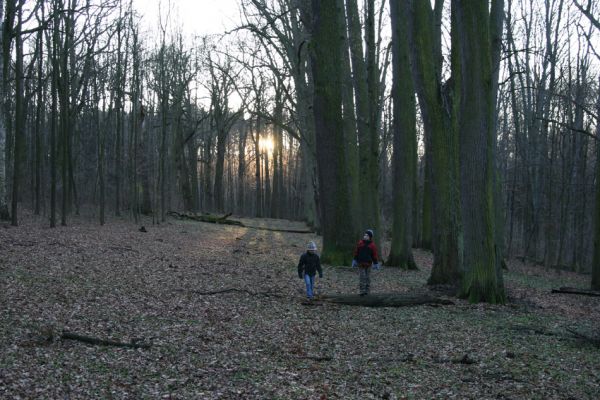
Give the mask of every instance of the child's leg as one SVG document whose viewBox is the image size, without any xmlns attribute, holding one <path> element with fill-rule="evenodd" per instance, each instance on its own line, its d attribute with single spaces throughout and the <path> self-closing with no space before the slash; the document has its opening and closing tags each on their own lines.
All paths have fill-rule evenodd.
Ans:
<svg viewBox="0 0 600 400">
<path fill-rule="evenodd" d="M 313 293 L 314 277 L 312 277 L 305 273 L 304 278 L 306 285 L 307 296 L 308 298 L 312 298 L 313 297 Z"/>
</svg>

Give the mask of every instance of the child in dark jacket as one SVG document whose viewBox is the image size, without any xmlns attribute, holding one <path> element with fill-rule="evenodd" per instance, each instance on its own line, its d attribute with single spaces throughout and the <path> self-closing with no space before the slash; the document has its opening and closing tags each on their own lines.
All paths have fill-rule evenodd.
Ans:
<svg viewBox="0 0 600 400">
<path fill-rule="evenodd" d="M 311 241 L 308 243 L 306 251 L 300 258 L 298 266 L 298 274 L 299 278 L 303 278 L 306 284 L 307 297 L 310 301 L 313 297 L 314 283 L 314 279 L 317 271 L 319 274 L 319 278 L 323 278 L 323 274 L 320 261 L 320 257 L 316 253 L 317 248 L 315 243 Z"/>
<path fill-rule="evenodd" d="M 379 263 L 377 249 L 375 245 L 372 241 L 373 231 L 369 229 L 363 234 L 363 239 L 359 241 L 354 251 L 352 265 L 354 267 L 358 267 L 359 271 L 359 287 L 360 295 L 363 296 L 368 295 L 370 288 L 370 275 L 371 265 L 375 269 L 379 269 Z"/>
</svg>

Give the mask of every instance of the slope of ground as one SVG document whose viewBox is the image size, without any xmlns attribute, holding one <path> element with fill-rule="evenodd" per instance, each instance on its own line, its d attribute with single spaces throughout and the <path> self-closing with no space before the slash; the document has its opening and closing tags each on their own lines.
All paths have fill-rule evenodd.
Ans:
<svg viewBox="0 0 600 400">
<path fill-rule="evenodd" d="M 473 305 L 457 300 L 456 305 L 374 309 L 331 304 L 303 305 L 303 282 L 297 277 L 296 263 L 308 239 L 321 243 L 315 236 L 175 220 L 157 226 L 145 221 L 146 233 L 129 221 L 113 220 L 103 227 L 83 218 L 72 221 L 71 226 L 48 229 L 44 220 L 27 215 L 19 228 L 0 225 L 0 398 L 305 398 L 309 399 L 392 398 L 560 398 L 595 399 L 600 393 L 600 348 L 578 341 L 567 328 L 590 335 L 600 331 L 600 298 L 550 294 L 551 287 L 565 286 L 586 287 L 588 278 L 571 273 L 548 271 L 514 262 L 505 277 L 510 303 L 505 306 Z M 420 271 L 407 272 L 385 267 L 372 275 L 374 292 L 428 291 L 425 284 L 433 260 L 428 252 L 416 251 Z M 317 281 L 317 293 L 351 293 L 357 291 L 358 279 L 352 268 L 325 266 L 325 278 Z M 151 344 L 150 350 L 93 345 L 59 338 L 63 331 L 118 341 Z M 247 225 L 303 229 L 302 224 L 273 220 L 244 220 Z"/>
</svg>

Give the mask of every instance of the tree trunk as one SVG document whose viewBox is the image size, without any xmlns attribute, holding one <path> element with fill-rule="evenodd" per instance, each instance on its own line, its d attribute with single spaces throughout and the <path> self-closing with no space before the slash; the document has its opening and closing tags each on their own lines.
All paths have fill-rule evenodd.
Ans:
<svg viewBox="0 0 600 400">
<path fill-rule="evenodd" d="M 241 215 L 245 215 L 245 187 L 246 165 L 246 159 L 245 161 L 246 153 L 246 142 L 249 129 L 251 132 L 251 121 L 244 121 L 239 133 L 238 152 L 238 171 L 237 175 L 238 181 L 238 193 L 237 212 Z"/>
<path fill-rule="evenodd" d="M 62 9 L 62 2 L 55 1 L 53 5 L 53 18 L 52 59 L 52 80 L 51 91 L 52 95 L 51 116 L 51 186 L 50 213 L 50 227 L 56 227 L 56 221 L 57 173 L 58 152 L 57 143 L 59 130 L 58 109 L 59 107 L 58 102 L 59 78 L 60 74 L 59 69 L 59 62 L 58 55 L 60 34 L 60 27 L 59 10 Z"/>
<path fill-rule="evenodd" d="M 0 3 L 0 45 L 2 49 L 2 64 L 0 67 L 0 105 L 1 109 L 0 122 L 0 220 L 8 220 L 10 216 L 9 214 L 7 196 L 7 160 L 6 156 L 8 151 L 7 142 L 7 134 L 9 134 L 10 118 L 10 98 L 8 92 L 9 70 L 11 59 L 11 40 L 16 0 L 8 0 Z"/>
<path fill-rule="evenodd" d="M 439 39 L 433 33 L 437 31 L 433 11 L 426 1 L 415 1 L 414 6 L 414 26 L 409 31 L 409 38 L 415 62 L 415 84 L 426 132 L 430 132 L 429 137 L 430 143 L 427 148 L 431 150 L 431 186 L 433 217 L 435 224 L 433 228 L 433 243 L 434 263 L 429 281 L 430 284 L 445 284 L 458 285 L 462 266 L 462 258 L 460 216 L 458 165 L 458 138 L 454 119 L 457 97 L 456 78 L 442 86 L 441 75 Z M 454 96 L 449 95 L 454 90 Z"/>
<path fill-rule="evenodd" d="M 600 290 L 600 143 L 596 140 L 596 168 L 595 191 L 595 213 L 593 237 L 593 245 L 594 247 L 593 254 L 591 290 Z M 599 85 L 597 104 L 597 115 L 600 115 L 600 87 Z M 596 120 L 596 137 L 600 137 L 600 121 Z"/>
<path fill-rule="evenodd" d="M 44 90 L 43 81 L 44 77 L 43 66 L 44 59 L 43 54 L 43 37 L 44 33 L 41 29 L 38 33 L 36 46 L 37 46 L 38 61 L 37 70 L 37 91 L 35 133 L 35 151 L 34 155 L 35 161 L 35 180 L 34 211 L 35 215 L 40 215 L 41 211 L 42 195 L 43 190 L 42 185 L 43 168 L 44 152 L 41 127 L 44 119 L 44 107 L 43 103 L 44 99 Z M 41 5 L 41 19 L 45 20 L 45 10 L 43 2 Z"/>
<path fill-rule="evenodd" d="M 390 9 L 392 26 L 393 81 L 392 94 L 394 104 L 393 115 L 393 136 L 394 140 L 393 163 L 393 221 L 392 240 L 390 252 L 386 265 L 398 266 L 403 269 L 417 269 L 412 252 L 413 207 L 414 185 L 416 177 L 416 161 L 417 157 L 415 100 L 413 83 L 409 57 L 408 34 L 408 24 L 410 5 L 406 1 L 399 4 L 394 0 L 390 0 Z"/>
<path fill-rule="evenodd" d="M 458 38 L 458 54 L 453 65 L 453 76 L 460 75 L 461 88 L 459 121 L 460 131 L 460 165 L 462 221 L 464 231 L 464 270 L 461 282 L 460 296 L 466 298 L 471 302 L 503 303 L 506 299 L 500 273 L 501 267 L 496 256 L 498 245 L 496 241 L 494 192 L 495 172 L 494 147 L 495 143 L 494 114 L 493 72 L 491 63 L 490 16 L 487 2 L 462 2 L 453 0 L 453 10 L 456 20 L 456 30 L 451 33 Z"/>
<path fill-rule="evenodd" d="M 312 5 L 314 26 L 313 33 L 313 47 L 311 55 L 315 89 L 313 110 L 315 119 L 320 201 L 323 232 L 323 245 L 322 258 L 323 262 L 338 265 L 349 264 L 351 257 L 351 250 L 354 243 L 354 236 L 348 186 L 342 115 L 342 80 L 339 62 L 344 39 L 339 34 L 339 10 L 334 2 L 323 2 L 313 0 Z M 364 207 L 373 207 L 373 204 L 365 204 Z"/>
<path fill-rule="evenodd" d="M 261 123 L 260 118 L 257 119 L 255 130 L 255 135 L 253 136 L 254 142 L 255 164 L 255 171 L 256 201 L 255 216 L 259 218 L 263 217 L 263 202 L 261 176 L 261 163 L 260 140 L 260 135 Z"/>
<path fill-rule="evenodd" d="M 12 201 L 11 210 L 11 223 L 14 227 L 18 225 L 18 204 L 20 191 L 21 171 L 21 167 L 25 143 L 25 127 L 26 117 L 24 107 L 24 97 L 23 54 L 23 39 L 21 34 L 22 26 L 22 16 L 24 0 L 19 0 L 17 15 L 17 23 L 15 29 L 15 46 L 16 50 L 15 71 L 15 120 L 14 145 L 15 143 L 13 158 L 14 165 L 13 170 Z"/>
</svg>

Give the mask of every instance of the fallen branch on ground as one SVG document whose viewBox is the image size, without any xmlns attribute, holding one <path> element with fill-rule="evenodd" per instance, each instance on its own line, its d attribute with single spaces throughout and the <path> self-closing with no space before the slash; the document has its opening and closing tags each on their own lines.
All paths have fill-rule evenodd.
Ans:
<svg viewBox="0 0 600 400">
<path fill-rule="evenodd" d="M 260 230 L 289 233 L 308 234 L 314 234 L 314 232 L 310 230 L 306 230 L 286 229 L 282 229 L 263 227 L 256 226 L 244 225 L 244 227 Z"/>
<path fill-rule="evenodd" d="M 70 332 L 63 332 L 60 337 L 61 339 L 66 340 L 74 340 L 93 345 L 112 346 L 118 347 L 137 348 L 147 349 L 151 347 L 151 344 L 139 343 L 133 341 L 129 343 L 120 342 L 111 340 L 107 340 L 78 334 Z"/>
<path fill-rule="evenodd" d="M 300 356 L 297 358 L 302 359 L 306 359 L 320 362 L 327 361 L 332 361 L 333 359 L 333 357 L 329 356 Z"/>
<path fill-rule="evenodd" d="M 566 328 L 566 330 L 577 338 L 585 342 L 592 344 L 597 347 L 600 347 L 600 337 L 592 337 L 579 332 L 575 330 L 570 328 Z"/>
<path fill-rule="evenodd" d="M 239 221 L 226 219 L 232 214 L 230 213 L 226 214 L 222 216 L 218 216 L 209 214 L 183 213 L 180 213 L 173 211 L 169 211 L 166 215 L 179 219 L 186 219 L 195 221 L 200 222 L 220 224 L 241 226 L 245 225 Z"/>
<path fill-rule="evenodd" d="M 566 287 L 562 287 L 558 289 L 552 289 L 551 293 L 572 294 L 580 295 L 584 295 L 596 297 L 600 297 L 600 292 L 591 290 L 581 289 Z"/>
<path fill-rule="evenodd" d="M 232 288 L 221 289 L 223 290 L 210 291 L 188 290 L 180 289 L 176 291 L 183 292 L 187 292 L 203 296 L 209 296 L 227 293 L 242 293 L 254 296 L 258 295 L 266 297 L 284 298 L 289 296 L 286 296 L 271 292 L 254 292 L 246 289 Z"/>
<path fill-rule="evenodd" d="M 438 304 L 451 305 L 455 303 L 450 300 L 422 294 L 400 293 L 388 293 L 386 294 L 372 294 L 364 296 L 354 295 L 334 295 L 321 297 L 322 301 L 330 302 L 340 304 L 370 307 L 396 307 Z"/>
<path fill-rule="evenodd" d="M 173 211 L 168 211 L 167 215 L 181 220 L 185 219 L 200 222 L 212 223 L 219 224 L 232 225 L 249 228 L 253 229 L 289 233 L 310 234 L 315 233 L 310 230 L 288 229 L 283 229 L 245 225 L 240 221 L 228 219 L 232 214 L 228 213 L 222 216 L 218 216 L 209 214 L 181 213 Z"/>
</svg>

